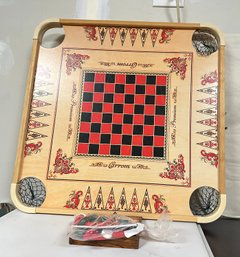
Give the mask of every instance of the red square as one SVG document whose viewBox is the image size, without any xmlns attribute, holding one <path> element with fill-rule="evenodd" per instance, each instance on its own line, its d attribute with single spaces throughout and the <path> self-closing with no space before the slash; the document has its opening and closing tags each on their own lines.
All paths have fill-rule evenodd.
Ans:
<svg viewBox="0 0 240 257">
<path fill-rule="evenodd" d="M 124 94 L 114 94 L 114 103 L 124 103 Z"/>
<path fill-rule="evenodd" d="M 134 105 L 130 104 L 125 104 L 124 107 L 124 113 L 127 114 L 133 114 L 134 112 Z"/>
<path fill-rule="evenodd" d="M 88 122 L 81 122 L 80 125 L 79 132 L 90 132 L 90 124 L 92 123 Z"/>
<path fill-rule="evenodd" d="M 121 155 L 128 156 L 132 155 L 131 154 L 131 146 L 127 145 L 122 145 L 121 148 Z"/>
<path fill-rule="evenodd" d="M 156 99 L 155 103 L 156 101 L 156 105 L 158 105 L 165 106 L 166 102 L 166 96 L 162 95 L 158 95 L 154 98 Z"/>
<path fill-rule="evenodd" d="M 122 135 L 116 134 L 112 134 L 111 139 L 111 144 L 115 144 L 120 145 L 122 142 Z"/>
<path fill-rule="evenodd" d="M 134 94 L 135 92 L 135 85 L 131 84 L 127 84 L 125 87 L 125 93 L 130 94 Z"/>
<path fill-rule="evenodd" d="M 103 73 L 96 73 L 95 76 L 95 82 L 105 82 L 105 74 Z"/>
<path fill-rule="evenodd" d="M 145 105 L 144 114 L 150 115 L 154 115 L 155 111 L 155 105 Z"/>
<path fill-rule="evenodd" d="M 155 125 L 158 126 L 164 126 L 165 124 L 165 116 L 161 115 L 156 115 L 155 118 Z"/>
<path fill-rule="evenodd" d="M 92 113 L 92 117 L 91 120 L 92 122 L 101 123 L 102 121 L 102 113 Z"/>
<path fill-rule="evenodd" d="M 156 86 L 154 85 L 147 85 L 146 88 L 146 94 L 149 95 L 155 95 L 156 93 Z"/>
<path fill-rule="evenodd" d="M 144 124 L 144 115 L 140 115 L 136 114 L 135 116 L 134 114 L 134 120 L 133 124 L 140 124 L 140 125 Z"/>
<path fill-rule="evenodd" d="M 136 84 L 141 84 L 145 85 L 146 83 L 146 75 L 137 75 L 136 78 Z"/>
<path fill-rule="evenodd" d="M 115 88 L 114 87 L 115 84 L 111 83 L 106 83 L 104 89 L 105 93 L 114 93 Z"/>
<path fill-rule="evenodd" d="M 113 123 L 116 124 L 122 124 L 123 122 L 123 115 L 121 114 L 113 114 Z"/>
<path fill-rule="evenodd" d="M 135 104 L 144 104 L 145 100 L 145 95 L 141 94 L 137 95 L 135 95 Z"/>
<path fill-rule="evenodd" d="M 166 85 L 167 81 L 167 76 L 165 75 L 158 75 L 156 80 L 156 84 L 159 85 L 163 85 L 161 86 Z"/>
<path fill-rule="evenodd" d="M 78 147 L 77 153 L 82 154 L 87 154 L 88 152 L 88 147 L 89 145 L 85 143 L 80 143 L 79 142 Z"/>
<path fill-rule="evenodd" d="M 131 124 L 124 124 L 122 128 L 122 132 L 124 135 L 128 135 L 126 134 L 131 135 L 133 132 L 133 125 Z"/>
<path fill-rule="evenodd" d="M 154 136 L 154 146 L 157 146 L 164 147 L 164 136 Z"/>
<path fill-rule="evenodd" d="M 113 111 L 113 104 L 111 103 L 104 103 L 103 106 L 103 113 L 112 113 Z"/>
<path fill-rule="evenodd" d="M 83 102 L 82 105 L 82 112 L 92 112 L 92 103 L 90 102 Z"/>
<path fill-rule="evenodd" d="M 144 133 L 142 134 L 147 135 L 152 135 L 150 136 L 154 135 L 154 126 L 149 125 L 145 125 L 144 128 Z"/>
<path fill-rule="evenodd" d="M 132 140 L 132 145 L 135 146 L 142 146 L 143 142 L 143 136 L 139 135 L 133 135 Z"/>
<path fill-rule="evenodd" d="M 142 151 L 142 156 L 148 157 L 152 157 L 153 155 L 153 147 L 149 146 L 143 146 Z"/>
<path fill-rule="evenodd" d="M 103 154 L 108 155 L 110 154 L 110 145 L 108 144 L 100 144 L 99 150 L 99 154 Z"/>
<path fill-rule="evenodd" d="M 126 75 L 124 74 L 116 74 L 115 79 L 115 83 L 124 84 L 125 84 L 126 80 Z"/>
<path fill-rule="evenodd" d="M 93 101 L 96 102 L 103 102 L 104 96 L 104 94 L 102 93 L 96 93 L 96 91 L 93 95 Z"/>
<path fill-rule="evenodd" d="M 85 82 L 84 85 L 84 92 L 93 92 L 94 90 L 94 83 L 92 82 Z"/>
<path fill-rule="evenodd" d="M 94 144 L 99 144 L 100 142 L 100 134 L 98 133 L 92 133 L 91 132 L 90 137 L 89 143 Z"/>
<path fill-rule="evenodd" d="M 108 123 L 102 123 L 101 126 L 101 132 L 104 133 L 109 133 L 107 134 L 111 133 L 112 127 L 112 125 Z"/>
</svg>

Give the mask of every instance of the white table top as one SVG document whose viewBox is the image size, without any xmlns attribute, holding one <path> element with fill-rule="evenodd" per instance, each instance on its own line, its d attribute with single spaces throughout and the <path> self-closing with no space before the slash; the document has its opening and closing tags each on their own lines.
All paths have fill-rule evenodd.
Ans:
<svg viewBox="0 0 240 257">
<path fill-rule="evenodd" d="M 0 218 L 0 250 L 1 256 L 8 257 L 34 257 L 51 256 L 64 257 L 68 256 L 75 257 L 90 257 L 88 256 L 101 257 L 121 256 L 128 257 L 132 256 L 143 257 L 150 256 L 173 257 L 206 257 L 213 256 L 201 232 L 200 226 L 194 223 L 176 222 L 173 223 L 173 228 L 179 235 L 175 243 L 156 242 L 152 240 L 140 239 L 140 246 L 138 250 L 82 246 L 68 245 L 68 235 L 69 225 L 74 220 L 72 216 L 53 215 L 33 214 L 27 214 L 16 210 Z"/>
</svg>

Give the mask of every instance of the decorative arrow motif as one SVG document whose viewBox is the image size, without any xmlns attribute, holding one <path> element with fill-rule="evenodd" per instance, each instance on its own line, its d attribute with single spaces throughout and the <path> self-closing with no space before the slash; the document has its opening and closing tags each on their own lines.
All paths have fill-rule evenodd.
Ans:
<svg viewBox="0 0 240 257">
<path fill-rule="evenodd" d="M 199 143 L 196 144 L 203 146 L 204 147 L 210 148 L 214 150 L 217 150 L 218 148 L 218 141 L 216 140 L 210 140 L 212 141 L 207 141 Z"/>
<path fill-rule="evenodd" d="M 217 106 L 217 98 L 215 97 L 212 97 L 208 98 L 197 100 L 199 102 L 210 105 Z"/>
<path fill-rule="evenodd" d="M 217 108 L 215 107 L 211 108 L 209 108 L 201 110 L 196 111 L 200 113 L 203 114 L 213 116 L 217 116 Z"/>
<path fill-rule="evenodd" d="M 199 132 L 196 133 L 200 134 L 204 136 L 207 136 L 213 138 L 215 138 L 216 139 L 218 134 L 217 129 L 210 129 L 212 130 L 207 130 Z"/>
</svg>

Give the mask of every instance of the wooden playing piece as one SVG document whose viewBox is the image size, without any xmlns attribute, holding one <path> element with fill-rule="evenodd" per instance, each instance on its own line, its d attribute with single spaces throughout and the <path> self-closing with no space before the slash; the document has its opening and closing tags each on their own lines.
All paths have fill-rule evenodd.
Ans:
<svg viewBox="0 0 240 257">
<path fill-rule="evenodd" d="M 14 175 L 11 190 L 12 200 L 18 208 L 27 212 L 39 213 L 72 214 L 79 212 L 114 213 L 138 216 L 156 220 L 163 211 L 168 212 L 173 220 L 208 222 L 214 220 L 222 214 L 225 204 L 224 147 L 224 96 L 223 73 L 224 43 L 220 32 L 214 28 L 192 24 L 66 20 L 65 19 L 45 21 L 37 28 L 34 35 L 31 61 Z M 46 29 L 63 27 L 65 35 L 63 42 L 54 48 L 46 48 L 40 45 Z"/>
</svg>

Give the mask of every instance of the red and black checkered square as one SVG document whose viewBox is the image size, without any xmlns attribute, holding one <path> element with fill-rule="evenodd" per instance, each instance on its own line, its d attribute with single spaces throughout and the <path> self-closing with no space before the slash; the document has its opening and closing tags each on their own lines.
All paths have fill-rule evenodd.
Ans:
<svg viewBox="0 0 240 257">
<path fill-rule="evenodd" d="M 124 157 L 153 158 L 166 159 L 166 127 L 168 88 L 168 74 L 150 74 L 124 73 L 89 71 L 85 71 L 83 77 L 82 92 L 80 106 L 80 114 L 78 138 L 76 152 L 77 155 L 88 155 Z"/>
</svg>

